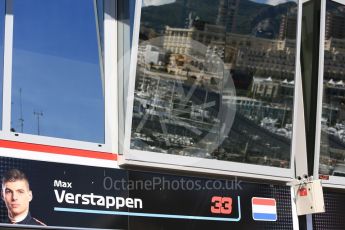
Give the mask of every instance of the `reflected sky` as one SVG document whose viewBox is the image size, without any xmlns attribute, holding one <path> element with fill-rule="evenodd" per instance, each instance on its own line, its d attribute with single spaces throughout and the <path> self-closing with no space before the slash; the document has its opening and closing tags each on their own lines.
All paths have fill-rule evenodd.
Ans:
<svg viewBox="0 0 345 230">
<path fill-rule="evenodd" d="M 143 0 L 143 6 L 156 6 L 160 5 L 169 4 L 174 2 L 177 0 Z M 277 5 L 288 2 L 296 2 L 296 0 L 250 0 L 250 1 L 263 4 L 274 5 L 274 6 Z"/>
<path fill-rule="evenodd" d="M 250 0 L 250 1 L 258 3 L 266 4 L 271 5 L 275 5 L 273 6 L 288 2 L 296 2 L 296 0 Z"/>
<path fill-rule="evenodd" d="M 102 90 L 99 56 L 93 0 L 44 0 L 26 1 L 14 1 L 14 35 L 13 68 L 12 115 L 11 127 L 17 131 L 32 134 L 38 134 L 38 121 L 33 111 L 44 113 L 40 118 L 40 135 L 102 143 L 104 143 L 104 102 Z M 22 127 L 21 119 L 25 120 Z"/>
<path fill-rule="evenodd" d="M 169 4 L 174 2 L 177 0 L 143 0 L 143 6 L 149 6 L 153 5 L 156 6 L 160 5 Z"/>
</svg>

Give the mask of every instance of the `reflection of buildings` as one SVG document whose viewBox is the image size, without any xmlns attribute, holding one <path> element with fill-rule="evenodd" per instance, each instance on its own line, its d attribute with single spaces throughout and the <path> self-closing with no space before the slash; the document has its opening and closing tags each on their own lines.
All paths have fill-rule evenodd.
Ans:
<svg viewBox="0 0 345 230">
<path fill-rule="evenodd" d="M 274 119 L 279 120 L 279 124 L 274 125 L 283 126 L 287 124 L 287 123 L 291 123 L 291 115 L 292 109 L 285 104 L 275 103 L 267 103 L 257 99 L 245 97 L 240 97 L 236 96 L 236 107 L 237 112 L 246 117 L 252 120 L 260 122 L 265 118 L 270 118 Z"/>
<path fill-rule="evenodd" d="M 206 108 L 202 106 L 214 101 L 224 100 L 226 94 L 219 96 L 223 88 L 222 81 L 225 71 L 246 79 L 247 87 L 240 88 L 235 100 L 223 104 L 222 106 L 235 105 L 237 109 L 235 124 L 221 148 L 212 154 L 213 158 L 234 160 L 234 155 L 253 162 L 262 158 L 262 153 L 268 153 L 274 159 L 288 159 L 290 130 L 287 126 L 292 122 L 292 103 L 294 88 L 293 81 L 295 66 L 295 38 L 292 29 L 296 24 L 291 15 L 287 15 L 281 26 L 281 39 L 268 39 L 235 33 L 235 16 L 239 0 L 220 0 L 217 13 L 213 23 L 200 20 L 190 6 L 184 15 L 188 15 L 188 20 L 179 27 L 165 26 L 162 41 L 162 48 L 165 52 L 164 69 L 159 64 L 159 51 L 146 47 L 141 50 L 143 58 L 138 60 L 139 67 L 137 71 L 136 88 L 136 97 L 134 111 L 133 130 L 135 134 L 145 134 L 149 146 L 139 148 L 149 148 L 155 145 L 161 151 L 169 151 L 173 148 L 166 143 L 168 142 L 176 148 L 172 136 L 176 139 L 189 139 L 190 143 L 197 143 L 202 136 L 192 133 L 191 128 L 198 128 L 204 133 L 210 132 L 212 125 L 218 127 L 221 121 L 217 117 L 219 111 L 218 104 L 212 108 Z M 184 107 L 178 106 L 191 86 L 197 86 L 197 91 Z M 140 123 L 144 114 L 150 116 L 146 124 L 142 127 Z M 155 64 L 149 68 L 147 59 Z M 143 128 L 139 133 L 136 127 Z M 140 63 L 146 63 L 145 69 Z M 188 0 L 182 0 L 186 5 Z M 197 151 L 206 148 L 202 146 Z M 181 151 L 175 154 L 185 154 Z"/>
<path fill-rule="evenodd" d="M 342 122 L 338 119 L 339 117 L 339 108 L 341 103 L 345 101 L 345 86 L 344 82 L 345 78 L 345 16 L 344 11 L 342 7 L 341 7 L 334 11 L 327 11 L 326 24 L 326 34 L 324 60 L 324 79 L 326 79 L 324 83 L 324 95 L 323 116 L 327 121 L 328 125 L 333 125 L 338 122 Z"/>
<path fill-rule="evenodd" d="M 281 25 L 280 23 L 279 38 L 280 40 L 289 39 L 294 39 L 296 38 L 297 24 L 297 19 L 296 14 L 288 14 L 282 16 Z"/>
<path fill-rule="evenodd" d="M 334 126 L 337 122 L 341 122 L 344 120 L 339 118 L 340 113 L 339 109 L 341 104 L 345 102 L 345 83 L 344 85 L 345 77 L 345 9 L 342 5 L 330 11 L 327 11 L 326 18 L 326 25 L 324 62 L 324 95 L 323 116 L 326 120 L 328 125 Z"/>
<path fill-rule="evenodd" d="M 163 48 L 173 53 L 184 54 L 189 54 L 191 51 L 192 37 L 193 33 L 193 29 L 185 29 L 181 28 L 171 29 L 167 25 L 165 32 L 164 43 Z"/>
<path fill-rule="evenodd" d="M 324 67 L 324 71 L 325 77 L 327 79 L 332 79 L 336 80 L 345 79 L 345 39 L 339 39 L 331 38 L 325 41 Z"/>
<path fill-rule="evenodd" d="M 235 10 L 239 1 L 221 1 L 216 21 L 216 24 L 212 25 L 201 20 L 193 20 L 190 24 L 190 28 L 173 28 L 166 25 L 163 48 L 175 54 L 193 55 L 192 51 L 197 47 L 191 47 L 197 45 L 192 41 L 196 41 L 206 46 L 208 50 L 214 50 L 214 54 L 223 60 L 225 69 L 234 69 L 254 75 L 265 77 L 270 76 L 273 78 L 288 79 L 290 80 L 294 78 L 295 66 L 295 42 L 297 21 L 296 8 L 291 9 L 287 14 L 282 16 L 279 40 L 259 38 L 254 36 L 230 33 L 225 29 L 224 24 L 227 19 L 234 23 L 234 19 L 228 19 L 234 17 L 229 15 L 229 11 L 224 9 L 230 4 Z M 201 61 L 204 66 L 206 61 Z"/>
<path fill-rule="evenodd" d="M 278 99 L 280 100 L 292 102 L 293 97 L 294 93 L 294 81 L 292 81 L 288 82 L 286 78 L 284 81 L 277 80 L 270 77 L 266 78 L 267 79 L 263 78 L 254 77 L 252 82 L 251 93 L 252 97 L 255 98 L 266 98 L 266 100 L 268 100 L 273 101 Z"/>
<path fill-rule="evenodd" d="M 186 29 L 166 27 L 163 48 L 173 53 L 192 55 L 192 45 L 197 45 L 192 43 L 193 40 L 208 46 L 208 49 L 213 49 L 219 57 L 223 59 L 226 67 L 234 69 L 237 68 L 250 71 L 265 76 L 269 75 L 279 77 L 292 79 L 294 77 L 295 65 L 295 40 L 276 40 L 264 39 L 246 35 L 224 33 L 221 27 L 205 24 L 203 27 L 198 29 L 194 27 Z"/>
<path fill-rule="evenodd" d="M 207 23 L 204 21 L 197 19 L 193 19 L 189 16 L 189 28 L 184 29 L 182 28 L 173 28 L 167 26 L 165 30 L 164 49 L 168 50 L 173 53 L 179 54 L 192 55 L 192 40 L 197 41 L 208 47 L 208 51 L 212 50 L 215 53 L 209 55 L 205 59 L 212 57 L 214 55 L 218 55 L 222 59 L 226 58 L 225 63 L 231 63 L 236 55 L 236 50 L 232 47 L 226 47 L 227 31 L 233 31 L 235 27 L 235 18 L 239 2 L 239 0 L 220 0 L 216 20 L 214 24 Z M 202 61 L 204 67 L 207 60 Z"/>
<path fill-rule="evenodd" d="M 337 38 L 342 39 L 340 38 L 345 38 L 345 13 L 343 9 L 344 8 L 338 8 L 338 11 L 327 12 L 326 17 L 326 31 L 325 33 L 326 39 L 333 38 Z"/>
<path fill-rule="evenodd" d="M 242 48 L 239 50 L 236 62 L 236 66 L 238 69 L 247 71 L 260 76 L 271 76 L 274 78 L 282 79 L 286 78 L 290 79 L 290 80 L 294 78 L 295 66 L 295 53 L 294 48 L 288 48 L 285 43 L 278 41 L 270 43 L 273 45 L 271 49 L 254 48 L 254 47 L 247 48 Z"/>
<path fill-rule="evenodd" d="M 326 20 L 324 64 L 324 78 L 323 91 L 324 93 L 322 109 L 322 119 L 321 146 L 320 150 L 321 154 L 320 161 L 320 172 L 328 175 L 336 172 L 337 165 L 344 162 L 345 152 L 344 150 L 345 146 L 345 94 L 345 38 L 345 9 L 343 6 L 339 6 L 329 11 L 327 11 Z"/>
<path fill-rule="evenodd" d="M 191 55 L 192 50 L 192 40 L 198 41 L 206 46 L 216 42 L 222 43 L 224 46 L 225 42 L 225 37 L 224 28 L 220 26 L 215 25 L 211 25 L 203 23 L 203 26 L 193 27 L 188 29 L 178 28 L 172 28 L 167 26 L 165 30 L 164 49 L 168 50 L 174 53 L 185 54 Z"/>
<path fill-rule="evenodd" d="M 145 45 L 140 45 L 138 49 L 138 63 L 148 65 L 161 65 L 164 63 L 166 55 L 166 53 L 162 51 L 159 47 L 147 44 L 143 44 Z"/>
<path fill-rule="evenodd" d="M 225 38 L 224 26 L 210 25 L 200 21 L 193 22 L 193 27 L 188 29 L 166 27 L 163 48 L 172 53 L 168 67 L 168 71 L 177 75 L 181 74 L 186 76 L 188 70 L 188 75 L 196 79 L 202 79 L 207 82 L 211 82 L 211 79 L 217 79 L 222 77 L 224 68 L 223 65 Z M 206 48 L 202 47 L 206 44 Z M 204 49 L 205 53 L 201 53 Z"/>
<path fill-rule="evenodd" d="M 211 25 L 203 23 L 203 26 L 193 27 L 188 29 L 178 28 L 166 27 L 165 32 L 164 44 L 164 48 L 171 51 L 171 52 L 185 54 L 190 54 L 191 50 L 190 44 L 192 40 L 197 41 L 207 46 L 210 45 L 218 45 L 235 48 L 246 47 L 248 48 L 268 50 L 269 49 L 282 50 L 286 49 L 293 50 L 295 49 L 295 42 L 292 40 L 275 40 L 259 38 L 253 36 L 237 34 L 227 33 L 224 32 L 223 28 L 215 25 Z"/>
<path fill-rule="evenodd" d="M 275 80 L 273 81 L 271 77 L 264 79 L 254 77 L 253 79 L 251 92 L 252 92 L 254 98 L 258 97 L 271 98 L 276 98 L 278 94 L 279 82 Z"/>
<path fill-rule="evenodd" d="M 336 81 L 343 80 L 345 79 L 345 18 L 345 7 L 341 6 L 331 11 L 327 11 L 326 20 L 326 33 L 325 35 L 326 39 L 325 43 L 324 70 L 325 79 L 332 79 Z"/>
<path fill-rule="evenodd" d="M 344 116 L 340 114 L 340 108 L 345 102 L 345 84 L 342 80 L 336 81 L 335 82 L 332 78 L 330 80 L 324 83 L 324 95 L 323 113 L 323 117 L 327 119 L 329 125 L 333 125 L 337 122 L 341 122 L 345 120 Z"/>
<path fill-rule="evenodd" d="M 235 24 L 235 19 L 237 8 L 238 8 L 239 0 L 220 0 L 219 4 L 218 13 L 216 21 L 216 25 L 224 26 L 225 27 L 227 31 L 234 31 L 236 23 Z"/>
</svg>

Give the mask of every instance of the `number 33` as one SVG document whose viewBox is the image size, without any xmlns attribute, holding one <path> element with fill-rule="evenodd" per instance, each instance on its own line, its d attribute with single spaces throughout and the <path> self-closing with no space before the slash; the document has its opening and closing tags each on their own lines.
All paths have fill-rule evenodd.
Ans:
<svg viewBox="0 0 345 230">
<path fill-rule="evenodd" d="M 218 214 L 231 214 L 232 212 L 232 198 L 228 197 L 222 197 L 214 196 L 211 201 L 212 203 L 211 209 L 211 213 Z"/>
</svg>

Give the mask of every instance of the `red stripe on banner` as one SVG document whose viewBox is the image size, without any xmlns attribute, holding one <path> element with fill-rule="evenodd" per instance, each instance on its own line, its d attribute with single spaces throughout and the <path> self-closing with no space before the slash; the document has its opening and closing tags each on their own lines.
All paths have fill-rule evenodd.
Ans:
<svg viewBox="0 0 345 230">
<path fill-rule="evenodd" d="M 274 199 L 258 198 L 253 198 L 252 200 L 252 204 L 257 205 L 266 205 L 275 206 L 276 204 L 276 200 Z"/>
<path fill-rule="evenodd" d="M 77 149 L 71 148 L 52 146 L 37 144 L 28 143 L 12 141 L 2 140 L 0 140 L 0 147 L 7 148 L 24 150 L 41 152 L 46 153 L 65 155 L 83 157 L 94 158 L 98 159 L 111 160 L 117 161 L 117 154 L 110 154 L 112 153 L 94 151 Z"/>
</svg>

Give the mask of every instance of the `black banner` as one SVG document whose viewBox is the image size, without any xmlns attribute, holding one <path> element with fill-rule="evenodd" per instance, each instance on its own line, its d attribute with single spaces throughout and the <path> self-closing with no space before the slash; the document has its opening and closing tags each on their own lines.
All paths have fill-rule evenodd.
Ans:
<svg viewBox="0 0 345 230">
<path fill-rule="evenodd" d="M 345 199 L 345 193 L 342 191 L 338 190 L 334 190 L 324 189 L 324 194 L 325 208 L 326 212 L 325 213 L 315 214 L 313 216 L 313 229 L 318 230 L 341 230 L 345 229 L 345 215 L 344 211 Z"/>
<path fill-rule="evenodd" d="M 251 183 L 234 178 L 227 180 L 221 180 L 152 173 L 76 165 L 25 160 L 0 157 L 1 166 L 0 171 L 3 178 L 15 169 L 27 176 L 32 196 L 30 203 L 30 214 L 34 219 L 24 224 L 44 224 L 48 226 L 113 229 L 235 229 L 293 229 L 290 188 L 285 186 Z M 0 218 L 2 224 L 10 223 L 14 218 L 8 218 L 18 214 L 20 208 L 26 206 L 19 204 L 21 199 L 15 195 L 19 185 L 13 179 L 2 184 L 2 194 L 4 198 L 1 204 Z M 19 218 L 18 224 L 23 224 Z"/>
</svg>

